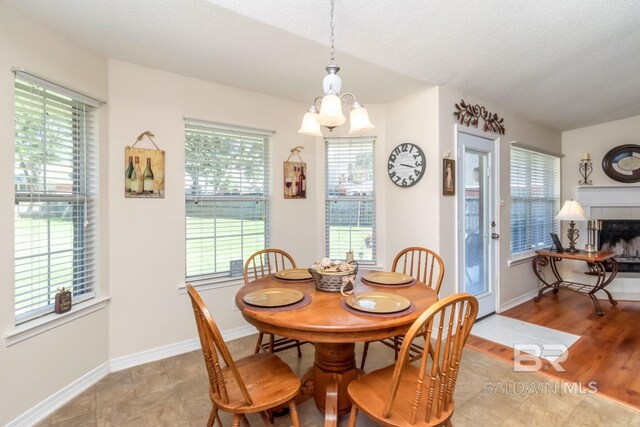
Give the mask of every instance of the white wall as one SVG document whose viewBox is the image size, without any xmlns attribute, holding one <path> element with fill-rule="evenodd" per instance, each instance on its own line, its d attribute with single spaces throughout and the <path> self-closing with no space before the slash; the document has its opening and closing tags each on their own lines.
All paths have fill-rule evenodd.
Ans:
<svg viewBox="0 0 640 427">
<path fill-rule="evenodd" d="M 106 60 L 27 17 L 0 1 L 0 105 L 0 192 L 3 196 L 0 205 L 0 334 L 14 329 L 14 266 L 13 259 L 14 231 L 13 227 L 14 121 L 14 77 L 11 67 L 21 67 L 66 86 L 99 98 L 107 99 L 107 67 Z M 0 344 L 0 426 L 5 424 L 70 383 L 108 360 L 107 347 L 107 335 L 108 319 L 107 310 L 102 310 L 10 347 Z M 106 210 L 109 199 L 103 198 L 100 203 L 100 263 L 102 267 L 99 278 L 102 293 L 108 292 L 108 259 L 104 250 L 108 243 Z M 106 126 L 100 129 L 100 153 L 105 159 L 107 137 Z M 106 124 L 107 108 L 102 106 L 100 124 Z M 106 174 L 101 178 L 101 189 L 108 192 Z M 100 165 L 106 172 L 102 161 Z"/>
<path fill-rule="evenodd" d="M 439 107 L 440 115 L 440 142 L 438 182 L 442 185 L 442 159 L 448 151 L 455 154 L 455 126 L 457 122 L 453 114 L 456 105 L 462 98 L 468 103 L 481 105 L 503 118 L 506 130 L 505 135 L 500 135 L 499 164 L 500 180 L 500 200 L 502 201 L 497 222 L 499 226 L 500 242 L 500 303 L 505 304 L 537 288 L 537 281 L 533 273 L 529 262 L 508 267 L 510 249 L 510 141 L 516 141 L 552 152 L 560 153 L 561 145 L 561 137 L 560 133 L 519 118 L 497 105 L 490 104 L 466 94 L 462 94 L 449 88 L 440 87 Z M 455 275 L 456 263 L 456 232 L 455 215 L 456 197 L 442 196 L 440 190 L 440 251 L 447 267 L 447 276 Z M 446 280 L 443 286 L 443 295 L 454 291 L 451 287 L 451 283 Z M 456 191 L 460 191 L 460 183 L 457 183 Z M 494 140 L 495 136 L 488 136 Z"/>
</svg>

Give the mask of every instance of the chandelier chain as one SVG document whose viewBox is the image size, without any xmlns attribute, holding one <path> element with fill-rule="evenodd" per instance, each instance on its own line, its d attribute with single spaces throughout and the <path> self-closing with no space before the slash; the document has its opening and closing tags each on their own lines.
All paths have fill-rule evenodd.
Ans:
<svg viewBox="0 0 640 427">
<path fill-rule="evenodd" d="M 335 42 L 335 38 L 334 31 L 335 27 L 334 14 L 334 5 L 335 1 L 331 0 L 331 10 L 330 14 L 331 20 L 331 46 L 330 63 L 331 65 L 335 65 L 335 46 L 334 48 Z"/>
</svg>

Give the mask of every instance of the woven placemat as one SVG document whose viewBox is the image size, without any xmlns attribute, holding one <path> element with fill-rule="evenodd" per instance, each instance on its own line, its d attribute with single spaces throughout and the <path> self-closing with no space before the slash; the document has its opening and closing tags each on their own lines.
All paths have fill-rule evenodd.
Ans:
<svg viewBox="0 0 640 427">
<path fill-rule="evenodd" d="M 271 312 L 288 311 L 298 309 L 306 306 L 310 304 L 312 300 L 311 296 L 305 293 L 303 299 L 296 303 L 284 306 L 272 307 L 263 307 L 251 305 L 241 301 L 241 308 L 249 309 L 255 311 L 264 311 Z"/>
<path fill-rule="evenodd" d="M 414 285 L 415 285 L 416 281 L 415 279 L 408 283 L 402 284 L 383 284 L 379 283 L 371 282 L 361 277 L 360 282 L 369 286 L 381 287 L 392 288 L 397 288 L 410 287 Z"/>
<path fill-rule="evenodd" d="M 342 308 L 354 314 L 365 316 L 378 317 L 388 318 L 391 317 L 399 317 L 408 314 L 412 313 L 416 308 L 412 302 L 407 309 L 398 312 L 390 313 L 374 313 L 362 311 L 353 308 L 349 306 L 346 302 L 346 297 L 342 297 L 340 303 Z"/>
</svg>

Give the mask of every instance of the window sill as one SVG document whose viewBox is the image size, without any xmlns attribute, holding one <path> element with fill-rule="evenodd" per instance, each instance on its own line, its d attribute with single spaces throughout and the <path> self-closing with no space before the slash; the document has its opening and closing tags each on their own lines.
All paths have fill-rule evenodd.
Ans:
<svg viewBox="0 0 640 427">
<path fill-rule="evenodd" d="M 52 329 L 102 309 L 106 307 L 110 297 L 103 297 L 92 299 L 72 306 L 71 311 L 61 314 L 50 313 L 44 316 L 27 322 L 4 334 L 4 341 L 5 347 L 8 347 Z"/>
<path fill-rule="evenodd" d="M 528 263 L 532 262 L 530 261 L 537 255 L 533 252 L 523 254 L 508 260 L 507 265 L 508 263 L 508 267 L 512 267 L 523 264 Z"/>
</svg>

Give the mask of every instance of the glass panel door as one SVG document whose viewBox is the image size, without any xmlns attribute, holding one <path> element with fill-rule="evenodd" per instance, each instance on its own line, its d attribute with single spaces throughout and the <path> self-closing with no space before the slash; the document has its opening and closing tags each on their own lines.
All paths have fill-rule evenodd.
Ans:
<svg viewBox="0 0 640 427">
<path fill-rule="evenodd" d="M 496 295 L 497 241 L 498 237 L 495 212 L 495 172 L 495 145 L 493 140 L 462 132 L 458 132 L 459 154 L 458 181 L 461 185 L 458 193 L 459 231 L 459 286 L 459 290 L 473 295 L 479 300 L 479 317 L 495 312 L 496 306 Z"/>
<path fill-rule="evenodd" d="M 465 291 L 475 296 L 482 294 L 489 291 L 488 270 L 487 266 L 488 256 L 488 243 L 489 235 L 488 218 L 485 211 L 488 203 L 487 196 L 487 172 L 488 154 L 467 149 L 465 153 L 465 170 L 464 193 L 465 201 L 464 205 L 465 219 L 464 223 L 465 243 Z"/>
</svg>

